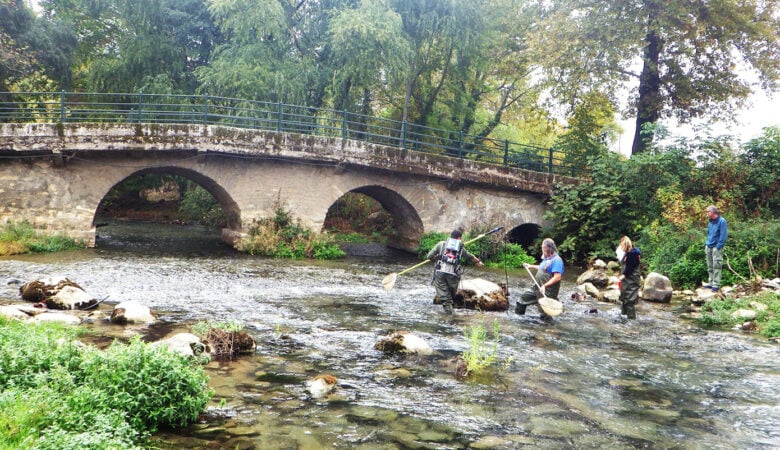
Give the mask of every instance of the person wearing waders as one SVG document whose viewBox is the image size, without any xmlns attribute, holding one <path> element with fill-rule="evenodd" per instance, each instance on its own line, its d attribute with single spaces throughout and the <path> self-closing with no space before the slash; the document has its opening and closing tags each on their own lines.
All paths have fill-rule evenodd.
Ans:
<svg viewBox="0 0 780 450">
<path fill-rule="evenodd" d="M 627 236 L 623 236 L 620 241 L 616 254 L 621 265 L 621 273 L 619 277 L 614 277 L 613 282 L 617 283 L 620 289 L 621 314 L 626 315 L 628 319 L 636 319 L 636 313 L 635 306 L 638 302 L 641 279 L 641 271 L 640 267 L 641 253 L 638 247 L 635 247 L 632 242 Z"/>
<path fill-rule="evenodd" d="M 534 276 L 538 285 L 544 289 L 544 296 L 557 300 L 560 287 L 560 283 L 564 269 L 564 263 L 561 257 L 557 253 L 557 247 L 554 241 L 550 238 L 545 238 L 542 243 L 542 260 L 539 265 L 524 264 L 524 267 L 538 270 Z M 528 306 L 535 304 L 541 313 L 540 318 L 545 321 L 551 321 L 552 317 L 546 314 L 538 304 L 538 299 L 543 295 L 535 285 L 533 288 L 525 290 L 520 294 L 520 300 L 516 303 L 515 314 L 524 315 Z"/>
<path fill-rule="evenodd" d="M 427 254 L 427 258 L 435 263 L 434 274 L 432 283 L 435 289 L 437 302 L 440 302 L 443 306 L 445 314 L 453 315 L 453 307 L 454 297 L 459 285 L 461 276 L 461 259 L 470 260 L 480 267 L 484 265 L 478 258 L 467 251 L 462 242 L 462 233 L 458 228 L 451 232 L 449 239 L 437 243 Z"/>
</svg>

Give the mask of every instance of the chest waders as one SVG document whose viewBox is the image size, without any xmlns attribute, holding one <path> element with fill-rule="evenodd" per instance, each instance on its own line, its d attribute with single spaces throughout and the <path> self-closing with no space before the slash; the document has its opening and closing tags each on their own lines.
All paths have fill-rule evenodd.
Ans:
<svg viewBox="0 0 780 450">
<path fill-rule="evenodd" d="M 537 288 L 534 285 L 532 288 L 524 290 L 520 295 L 520 299 L 517 303 L 515 311 L 518 314 L 524 314 L 526 310 L 527 306 L 535 304 L 538 306 L 538 300 L 541 294 Z M 542 286 L 553 277 L 553 274 L 546 272 L 543 268 L 539 268 L 534 276 L 534 277 L 539 285 Z M 557 300 L 561 283 L 557 283 L 552 286 L 545 288 L 545 296 Z"/>
<path fill-rule="evenodd" d="M 639 267 L 636 267 L 631 276 L 627 276 L 622 282 L 622 289 L 620 294 L 621 308 L 621 314 L 625 315 L 630 319 L 636 319 L 636 315 L 635 306 L 638 300 L 640 287 L 640 272 Z"/>
</svg>

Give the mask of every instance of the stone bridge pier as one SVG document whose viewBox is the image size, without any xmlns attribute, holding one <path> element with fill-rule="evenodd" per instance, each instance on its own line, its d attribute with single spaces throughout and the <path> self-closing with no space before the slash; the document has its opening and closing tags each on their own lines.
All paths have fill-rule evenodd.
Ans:
<svg viewBox="0 0 780 450">
<path fill-rule="evenodd" d="M 4 125 L 0 131 L 0 221 L 27 221 L 40 231 L 61 232 L 94 245 L 97 207 L 113 187 L 129 178 L 148 173 L 174 174 L 194 181 L 214 196 L 226 214 L 227 226 L 222 231 L 223 239 L 235 245 L 256 220 L 272 216 L 281 204 L 308 228 L 320 232 L 329 208 L 347 192 L 361 193 L 378 201 L 395 221 L 395 235 L 389 237 L 388 246 L 414 252 L 423 233 L 434 231 L 447 232 L 457 225 L 467 228 L 503 226 L 508 230 L 535 229 L 544 225 L 545 202 L 552 188 L 551 175 L 487 165 L 442 156 L 417 154 L 406 150 L 338 139 L 199 126 L 68 125 Z"/>
</svg>

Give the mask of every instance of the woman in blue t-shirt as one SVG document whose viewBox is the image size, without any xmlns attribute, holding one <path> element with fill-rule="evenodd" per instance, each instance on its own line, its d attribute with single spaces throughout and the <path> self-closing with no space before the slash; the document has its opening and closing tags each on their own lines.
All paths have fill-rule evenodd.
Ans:
<svg viewBox="0 0 780 450">
<path fill-rule="evenodd" d="M 554 241 L 550 238 L 545 238 L 542 243 L 542 253 L 543 259 L 539 265 L 534 265 L 524 264 L 524 266 L 530 269 L 538 269 L 535 275 L 536 283 L 545 290 L 544 295 L 549 298 L 557 299 L 560 287 L 560 283 L 564 270 L 564 265 L 563 261 L 557 252 L 557 247 Z M 532 289 L 528 289 L 522 292 L 515 308 L 515 312 L 520 315 L 525 314 L 527 306 L 536 304 L 540 311 L 542 320 L 552 318 L 544 313 L 537 303 L 542 294 L 535 285 Z"/>
</svg>

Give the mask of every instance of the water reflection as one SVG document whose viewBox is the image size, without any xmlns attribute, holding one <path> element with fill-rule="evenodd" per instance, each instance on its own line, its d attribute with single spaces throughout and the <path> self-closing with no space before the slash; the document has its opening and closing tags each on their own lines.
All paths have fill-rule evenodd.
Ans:
<svg viewBox="0 0 780 450">
<path fill-rule="evenodd" d="M 109 303 L 136 299 L 162 313 L 163 324 L 134 331 L 99 323 L 101 330 L 123 338 L 137 331 L 158 337 L 203 319 L 242 321 L 259 343 L 256 353 L 230 362 L 210 362 L 208 369 L 216 395 L 205 422 L 178 433 L 161 433 L 158 437 L 162 448 L 463 448 L 470 446 L 496 448 L 773 448 L 780 444 L 780 373 L 777 348 L 749 335 L 703 331 L 677 319 L 672 307 L 640 303 L 637 321 L 623 322 L 613 305 L 574 303 L 567 298 L 574 286 L 568 277 L 561 289 L 566 311 L 550 326 L 531 316 L 459 311 L 451 319 L 431 304 L 432 294 L 430 266 L 399 277 L 392 292 L 382 290 L 381 278 L 416 263 L 412 258 L 378 252 L 334 262 L 276 260 L 243 256 L 218 241 L 218 233 L 209 229 L 122 224 L 99 229 L 98 248 L 84 251 L 0 259 L 0 277 L 27 280 L 56 273 L 66 275 L 97 296 L 110 295 Z M 456 381 L 453 359 L 467 347 L 463 328 L 479 323 L 491 326 L 495 320 L 500 328 L 499 365 L 476 380 Z M 395 330 L 409 330 L 424 338 L 436 351 L 431 357 L 387 357 L 373 348 L 376 340 Z M 311 399 L 302 381 L 324 371 L 339 379 L 337 391 L 325 399 Z M 524 274 L 472 268 L 465 276 L 509 282 L 513 295 L 530 282 Z M 0 299 L 18 299 L 17 286 L 0 285 Z"/>
</svg>

